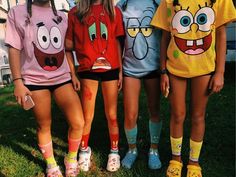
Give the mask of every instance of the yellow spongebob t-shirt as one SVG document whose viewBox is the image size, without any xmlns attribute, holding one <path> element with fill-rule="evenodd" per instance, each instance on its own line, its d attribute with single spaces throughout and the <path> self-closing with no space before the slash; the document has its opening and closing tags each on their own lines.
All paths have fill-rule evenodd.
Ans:
<svg viewBox="0 0 236 177">
<path fill-rule="evenodd" d="M 215 48 L 216 28 L 220 26 L 236 19 L 236 11 L 232 2 L 232 0 L 217 0 L 212 6 L 210 0 L 179 0 L 179 6 L 173 6 L 173 0 L 162 0 L 162 1 L 151 23 L 154 26 L 165 30 L 171 32 L 171 38 L 167 52 L 168 59 L 167 60 L 167 68 L 169 72 L 177 76 L 189 78 L 210 73 L 215 71 L 215 61 L 216 57 Z"/>
</svg>

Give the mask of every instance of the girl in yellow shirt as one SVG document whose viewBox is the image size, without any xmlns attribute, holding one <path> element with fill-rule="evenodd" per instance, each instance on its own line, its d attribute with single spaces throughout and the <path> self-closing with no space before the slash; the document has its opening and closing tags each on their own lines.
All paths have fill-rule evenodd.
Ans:
<svg viewBox="0 0 236 177">
<path fill-rule="evenodd" d="M 203 141 L 205 129 L 205 112 L 208 100 L 210 94 L 217 93 L 223 88 L 224 80 L 224 71 L 226 47 L 226 38 L 225 25 L 229 22 L 236 19 L 236 14 L 234 6 L 231 0 L 180 0 L 163 0 L 160 5 L 152 21 L 153 26 L 163 29 L 161 45 L 161 90 L 163 94 L 167 93 L 170 86 L 170 91 L 169 98 L 171 106 L 170 133 L 172 156 L 167 172 L 167 177 L 181 177 L 182 163 L 181 156 L 181 152 L 183 132 L 183 125 L 186 114 L 186 101 L 187 81 L 190 80 L 191 102 L 191 118 L 192 122 L 190 142 L 190 149 L 189 162 L 187 168 L 187 177 L 193 177 L 195 176 L 202 177 L 201 170 L 198 161 Z"/>
</svg>

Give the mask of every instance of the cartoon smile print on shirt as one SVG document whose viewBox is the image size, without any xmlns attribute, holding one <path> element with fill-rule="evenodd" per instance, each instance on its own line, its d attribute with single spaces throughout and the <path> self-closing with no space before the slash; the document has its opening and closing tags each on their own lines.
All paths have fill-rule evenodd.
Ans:
<svg viewBox="0 0 236 177">
<path fill-rule="evenodd" d="M 174 39 L 176 44 L 180 50 L 184 53 L 188 55 L 198 55 L 203 53 L 209 49 L 212 43 L 212 26 L 215 20 L 215 15 L 214 11 L 211 7 L 207 7 L 207 2 L 204 7 L 199 6 L 199 10 L 194 14 L 193 14 L 188 10 L 192 7 L 187 7 L 189 8 L 183 10 L 181 6 L 181 10 L 177 11 L 172 20 L 172 27 L 174 31 L 175 29 L 174 35 Z M 199 38 L 192 38 L 191 40 L 191 36 L 202 36 Z"/>
<path fill-rule="evenodd" d="M 138 60 L 142 60 L 146 58 L 148 54 L 149 50 L 156 50 L 154 47 L 152 48 L 149 43 L 147 38 L 151 36 L 153 33 L 153 27 L 150 26 L 150 23 L 152 19 L 152 17 L 154 13 L 154 9 L 151 7 L 147 7 L 147 9 L 143 11 L 142 16 L 143 17 L 135 17 L 127 18 L 127 33 L 132 39 L 133 37 L 133 43 L 132 47 L 128 48 L 128 50 L 132 50 L 133 56 Z M 140 44 L 142 44 L 142 46 L 140 49 Z"/>
<path fill-rule="evenodd" d="M 111 69 L 111 64 L 107 61 L 106 56 L 107 49 L 108 45 L 108 27 L 106 21 L 105 14 L 102 12 L 99 17 L 100 18 L 96 18 L 92 13 L 88 18 L 87 20 L 89 39 L 90 39 L 93 50 L 94 51 L 96 56 L 95 55 L 96 60 L 93 65 L 91 69 L 93 70 L 98 69 L 104 69 L 108 70 Z"/>
<path fill-rule="evenodd" d="M 64 59 L 64 52 L 62 42 L 62 36 L 60 31 L 58 27 L 54 26 L 52 26 L 49 30 L 43 22 L 36 23 L 38 28 L 37 31 L 37 36 L 38 48 L 37 45 L 33 43 L 35 56 L 38 63 L 44 70 L 49 71 L 54 71 L 58 69 L 62 64 Z M 61 22 L 54 19 L 53 20 L 57 25 Z"/>
</svg>

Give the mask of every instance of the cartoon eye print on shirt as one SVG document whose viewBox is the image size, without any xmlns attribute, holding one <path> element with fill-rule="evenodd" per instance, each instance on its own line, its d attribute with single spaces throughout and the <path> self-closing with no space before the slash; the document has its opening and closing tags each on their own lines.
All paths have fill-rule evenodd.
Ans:
<svg viewBox="0 0 236 177">
<path fill-rule="evenodd" d="M 100 28 L 101 34 L 101 38 L 105 40 L 108 40 L 108 31 L 106 25 L 104 23 L 100 22 Z"/>
<path fill-rule="evenodd" d="M 95 55 L 96 60 L 94 63 L 92 67 L 92 70 L 99 69 L 107 69 L 107 70 L 111 69 L 111 65 L 110 64 L 106 58 L 106 54 L 108 42 L 108 28 L 107 26 L 105 17 L 103 13 L 101 13 L 99 18 L 97 18 L 91 14 L 91 16 L 87 19 L 88 27 L 88 32 L 91 43 L 92 51 L 94 51 L 96 56 Z"/>
<path fill-rule="evenodd" d="M 137 17 L 132 17 L 128 18 L 127 23 L 127 28 L 126 26 L 127 32 L 131 39 L 129 40 L 133 40 L 133 44 L 132 45 L 128 50 L 132 50 L 133 56 L 138 60 L 142 60 L 146 58 L 150 50 L 156 50 L 150 46 L 148 39 L 153 33 L 153 27 L 150 26 L 150 23 L 152 19 L 152 15 L 154 14 L 154 9 L 150 7 L 146 7 L 148 8 L 142 12 L 144 13 L 141 13 L 145 16 L 139 18 Z M 140 46 L 140 45 L 142 45 L 141 49 Z"/>
<path fill-rule="evenodd" d="M 130 37 L 135 38 L 140 31 L 145 37 L 149 37 L 152 33 L 153 29 L 152 27 L 141 27 L 143 28 L 138 27 L 134 28 L 136 27 L 132 28 L 130 28 L 127 30 Z"/>
<path fill-rule="evenodd" d="M 94 41 L 97 37 L 96 28 L 96 24 L 94 23 L 90 26 L 89 27 L 89 36 L 91 41 Z"/>
<path fill-rule="evenodd" d="M 58 69 L 62 64 L 64 59 L 64 51 L 62 45 L 62 35 L 60 29 L 56 26 L 52 26 L 49 28 L 45 27 L 47 26 L 43 22 L 37 23 L 37 37 L 38 45 L 34 44 L 33 42 L 35 56 L 38 63 L 45 71 L 54 71 Z M 53 20 L 57 25 L 61 23 L 54 20 Z"/>
<path fill-rule="evenodd" d="M 185 10 L 181 8 L 174 16 L 172 20 L 172 28 L 177 32 L 174 36 L 175 42 L 179 49 L 184 53 L 190 55 L 198 55 L 203 53 L 209 49 L 212 43 L 212 36 L 211 29 L 213 24 L 215 20 L 215 14 L 212 8 L 211 7 L 207 7 L 207 3 L 205 7 L 203 7 L 199 6 L 200 9 L 194 14 L 189 10 L 190 8 L 189 7 Z M 196 39 L 190 39 L 186 37 L 188 36 L 186 35 L 191 36 L 197 35 L 196 34 L 203 37 Z"/>
</svg>

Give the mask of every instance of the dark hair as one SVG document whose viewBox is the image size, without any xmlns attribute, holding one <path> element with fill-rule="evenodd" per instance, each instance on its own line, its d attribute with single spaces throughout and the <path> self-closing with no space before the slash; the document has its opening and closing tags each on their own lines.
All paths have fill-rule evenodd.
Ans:
<svg viewBox="0 0 236 177">
<path fill-rule="evenodd" d="M 179 0 L 174 0 L 173 3 L 174 6 L 180 5 L 179 2 Z M 211 0 L 211 4 L 213 5 L 216 1 L 217 0 Z"/>
<path fill-rule="evenodd" d="M 125 1 L 122 5 L 121 9 L 124 11 L 127 9 L 128 0 L 125 0 Z M 155 0 L 153 0 L 153 4 L 157 7 L 159 6 Z"/>
<path fill-rule="evenodd" d="M 32 17 L 32 0 L 28 0 L 27 3 L 27 11 L 29 15 L 29 17 Z M 54 0 L 50 0 L 51 5 L 54 15 L 58 17 L 58 19 L 59 17 L 61 21 L 62 20 L 60 16 L 58 16 L 57 11 L 56 9 Z"/>
<path fill-rule="evenodd" d="M 27 0 L 27 10 L 28 16 L 25 22 L 27 26 L 30 22 L 30 18 L 32 17 L 32 0 Z M 57 18 L 57 21 L 60 22 L 62 21 L 62 17 L 60 15 L 59 17 L 56 9 L 54 0 L 50 0 L 51 6 L 52 9 L 54 14 Z"/>
</svg>

